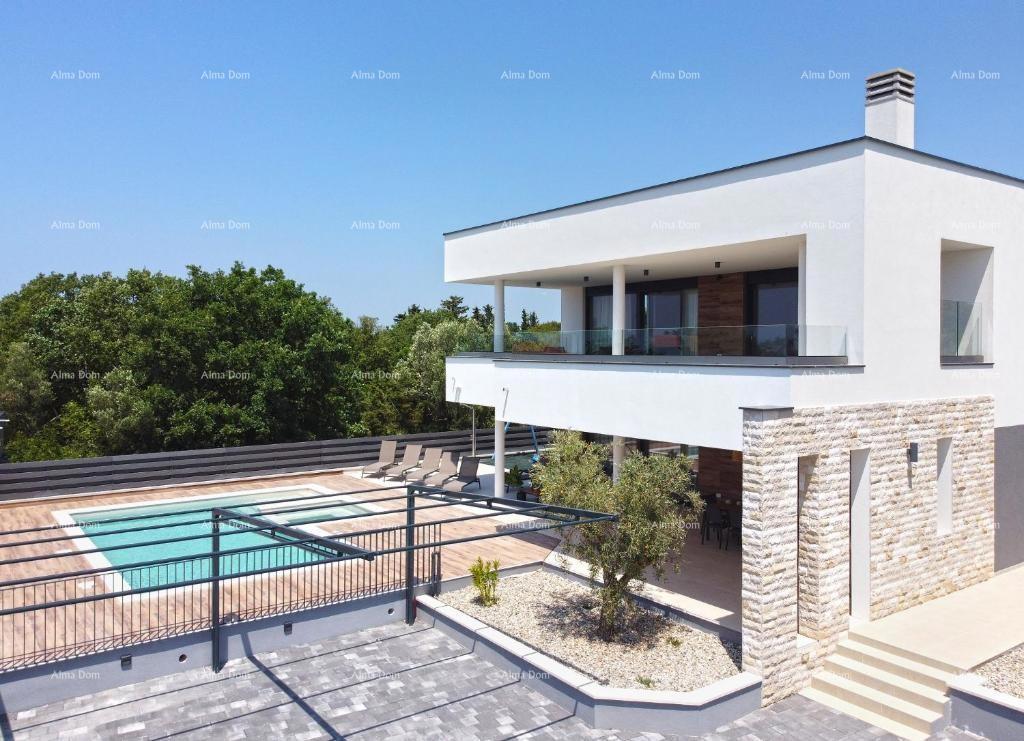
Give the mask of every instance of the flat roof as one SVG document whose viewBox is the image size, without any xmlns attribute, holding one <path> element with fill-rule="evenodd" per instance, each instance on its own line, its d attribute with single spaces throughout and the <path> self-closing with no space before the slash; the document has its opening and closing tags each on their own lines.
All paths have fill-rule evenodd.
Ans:
<svg viewBox="0 0 1024 741">
<path fill-rule="evenodd" d="M 969 169 L 979 173 L 1001 177 L 1018 184 L 1024 185 L 1024 179 L 1007 174 L 954 160 L 865 135 L 858 137 L 787 154 L 699 174 L 665 182 L 551 208 L 450 231 L 442 233 L 444 237 L 455 235 L 474 230 L 502 224 L 511 221 L 539 216 L 575 207 L 597 203 L 603 201 L 686 182 L 809 154 L 828 150 L 860 142 L 879 144 L 901 152 L 910 153 L 935 161 Z"/>
</svg>

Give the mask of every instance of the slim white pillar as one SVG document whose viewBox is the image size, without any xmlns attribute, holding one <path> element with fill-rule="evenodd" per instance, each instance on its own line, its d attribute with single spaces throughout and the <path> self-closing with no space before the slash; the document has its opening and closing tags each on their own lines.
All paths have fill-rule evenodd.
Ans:
<svg viewBox="0 0 1024 741">
<path fill-rule="evenodd" d="M 494 431 L 494 496 L 499 497 L 505 496 L 505 422 L 496 417 Z"/>
<path fill-rule="evenodd" d="M 612 476 L 613 482 L 618 482 L 620 475 L 621 466 L 624 456 L 625 440 L 623 436 L 614 435 L 612 445 Z"/>
<path fill-rule="evenodd" d="M 496 280 L 494 284 L 494 352 L 504 352 L 504 347 L 505 319 L 504 280 Z"/>
<path fill-rule="evenodd" d="M 626 312 L 625 307 L 625 288 L 626 282 L 624 265 L 613 265 L 612 296 L 612 355 L 624 355 L 624 336 Z"/>
</svg>

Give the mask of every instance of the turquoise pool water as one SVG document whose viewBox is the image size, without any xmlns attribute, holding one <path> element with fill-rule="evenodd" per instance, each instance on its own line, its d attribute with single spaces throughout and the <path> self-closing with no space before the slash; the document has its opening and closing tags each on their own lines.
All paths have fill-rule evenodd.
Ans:
<svg viewBox="0 0 1024 741">
<path fill-rule="evenodd" d="M 534 453 L 518 453 L 505 455 L 505 466 L 509 471 L 513 467 L 517 467 L 524 472 L 529 471 L 533 464 Z M 493 465 L 494 459 L 492 454 L 489 462 Z"/>
<path fill-rule="evenodd" d="M 227 507 L 245 514 L 260 515 L 259 501 L 314 495 L 312 489 L 167 503 L 156 503 L 144 506 L 75 513 L 72 518 L 133 589 L 154 586 L 166 586 L 210 576 L 213 558 L 197 558 L 201 554 L 212 552 L 212 535 L 208 523 L 187 523 L 208 517 L 212 507 Z M 300 563 L 311 563 L 321 560 L 321 556 L 299 547 L 283 545 L 260 532 L 249 532 L 225 526 L 221 528 L 220 545 L 221 550 L 263 546 L 267 549 L 220 557 L 221 575 L 228 575 Z M 275 520 L 295 526 L 313 521 L 370 511 L 358 505 L 334 505 L 327 508 L 274 516 Z M 174 564 L 131 568 L 128 564 L 168 558 L 182 559 Z M 268 510 L 314 505 L 316 500 L 268 505 Z M 105 533 L 126 528 L 167 524 L 160 528 L 127 533 Z M 187 536 L 207 536 L 175 543 L 154 543 L 156 541 Z M 127 548 L 111 549 L 111 547 L 134 544 Z"/>
</svg>

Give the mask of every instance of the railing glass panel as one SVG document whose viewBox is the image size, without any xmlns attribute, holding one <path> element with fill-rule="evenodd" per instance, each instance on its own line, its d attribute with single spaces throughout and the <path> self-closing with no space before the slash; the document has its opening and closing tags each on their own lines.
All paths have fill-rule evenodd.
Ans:
<svg viewBox="0 0 1024 741">
<path fill-rule="evenodd" d="M 940 335 L 940 353 L 942 357 L 961 358 L 983 358 L 985 353 L 983 339 L 983 305 L 979 302 L 943 300 L 941 304 Z"/>
<path fill-rule="evenodd" d="M 816 325 L 777 324 L 710 327 L 666 327 L 624 330 L 622 334 L 624 355 L 669 356 L 737 356 L 792 357 L 804 356 L 841 357 L 847 352 L 845 327 Z M 580 331 L 511 332 L 504 335 L 502 351 L 506 353 L 541 354 L 612 355 L 613 334 L 610 329 Z M 493 339 L 489 337 L 484 340 L 476 338 L 459 349 L 465 352 L 493 352 Z"/>
</svg>

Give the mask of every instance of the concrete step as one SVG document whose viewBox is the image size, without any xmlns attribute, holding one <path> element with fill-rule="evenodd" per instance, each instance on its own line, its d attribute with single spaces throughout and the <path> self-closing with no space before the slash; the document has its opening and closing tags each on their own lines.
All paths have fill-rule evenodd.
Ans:
<svg viewBox="0 0 1024 741">
<path fill-rule="evenodd" d="M 909 678 L 857 660 L 843 655 L 835 654 L 826 660 L 824 666 L 827 671 L 897 698 L 920 706 L 925 709 L 945 714 L 948 702 L 946 695 L 940 690 Z"/>
<path fill-rule="evenodd" d="M 861 641 L 844 640 L 838 644 L 837 655 L 847 657 L 859 662 L 908 679 L 945 693 L 949 681 L 955 674 L 928 664 L 917 661 Z"/>
<path fill-rule="evenodd" d="M 872 725 L 909 741 L 926 741 L 932 734 L 920 732 L 910 727 L 899 724 L 888 718 L 810 687 L 802 690 L 800 694 L 814 701 Z"/>
<path fill-rule="evenodd" d="M 872 647 L 911 661 L 928 666 L 952 676 L 960 674 L 962 669 L 935 658 L 920 654 L 904 648 L 898 645 L 891 644 L 860 632 L 855 627 L 848 632 L 848 641 Z"/>
<path fill-rule="evenodd" d="M 908 728 L 922 734 L 929 735 L 940 730 L 946 725 L 944 713 L 933 711 L 829 671 L 820 671 L 812 677 L 811 688 L 817 690 L 826 695 L 863 709 L 904 729 Z M 895 731 L 880 723 L 874 723 L 885 730 Z"/>
</svg>

